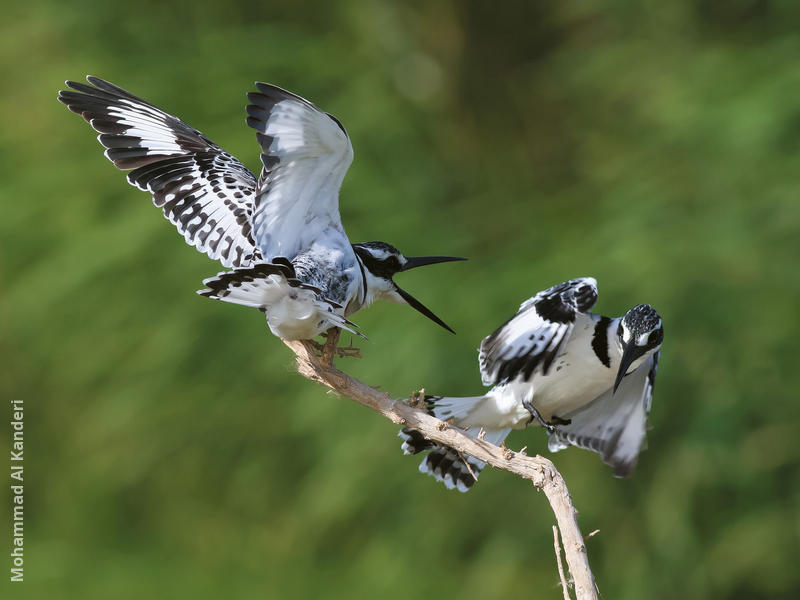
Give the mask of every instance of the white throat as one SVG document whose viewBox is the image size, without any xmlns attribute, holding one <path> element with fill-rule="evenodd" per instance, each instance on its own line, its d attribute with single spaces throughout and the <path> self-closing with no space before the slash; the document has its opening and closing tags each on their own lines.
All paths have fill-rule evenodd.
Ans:
<svg viewBox="0 0 800 600">
<path fill-rule="evenodd" d="M 364 268 L 366 291 L 364 305 L 368 306 L 377 300 L 382 300 L 397 303 L 404 303 L 404 300 L 398 295 L 392 282 L 384 278 L 376 277 L 368 270 Z"/>
</svg>

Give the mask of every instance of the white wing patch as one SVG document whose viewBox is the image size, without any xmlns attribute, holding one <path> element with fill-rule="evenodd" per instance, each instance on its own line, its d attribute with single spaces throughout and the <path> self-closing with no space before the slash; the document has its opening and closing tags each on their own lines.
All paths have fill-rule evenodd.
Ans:
<svg viewBox="0 0 800 600">
<path fill-rule="evenodd" d="M 172 155 L 181 154 L 185 152 L 177 142 L 175 133 L 173 129 L 165 129 L 167 121 L 163 112 L 142 103 L 120 98 L 117 105 L 110 105 L 107 110 L 109 114 L 117 124 L 127 126 L 124 135 L 137 137 L 143 140 L 141 144 L 146 155 Z M 102 136 L 106 134 L 97 137 L 103 143 Z M 113 160 L 106 151 L 106 155 L 109 159 Z"/>
<path fill-rule="evenodd" d="M 339 191 L 346 172 L 353 159 L 353 153 L 349 138 L 338 121 L 302 98 L 275 86 L 257 82 L 259 93 L 249 93 L 248 124 L 259 132 L 257 137 L 262 148 L 262 162 L 264 167 L 260 177 L 253 218 L 254 237 L 266 260 L 281 256 L 291 259 L 328 231 L 327 235 L 340 238 L 340 246 L 349 245 L 341 223 L 338 202 Z"/>
<path fill-rule="evenodd" d="M 597 299 L 597 284 L 595 279 L 588 277 L 574 279 L 540 292 L 522 304 L 517 314 L 497 330 L 482 341 L 479 353 L 479 364 L 484 385 L 492 385 L 513 379 L 521 375 L 527 380 L 539 366 L 545 374 L 569 337 L 577 313 L 589 311 Z"/>
<path fill-rule="evenodd" d="M 65 83 L 73 90 L 59 92 L 59 100 L 85 119 L 99 133 L 98 140 L 106 149 L 105 156 L 122 170 L 134 169 L 128 176 L 129 183 L 151 193 L 154 202 L 178 229 L 188 243 L 228 267 L 248 266 L 258 258 L 258 251 L 251 236 L 250 219 L 252 214 L 256 183 L 254 175 L 237 160 L 199 132 L 173 116 L 120 88 L 101 79 L 89 76 L 87 80 L 91 85 L 69 81 Z"/>
<path fill-rule="evenodd" d="M 605 463 L 613 467 L 615 477 L 626 477 L 633 471 L 645 440 L 647 418 L 650 408 L 658 357 L 658 352 L 623 379 L 615 394 L 610 389 L 586 406 L 563 417 L 571 420 L 570 425 L 557 425 L 549 440 L 549 450 L 556 452 L 572 445 L 599 453 Z"/>
</svg>

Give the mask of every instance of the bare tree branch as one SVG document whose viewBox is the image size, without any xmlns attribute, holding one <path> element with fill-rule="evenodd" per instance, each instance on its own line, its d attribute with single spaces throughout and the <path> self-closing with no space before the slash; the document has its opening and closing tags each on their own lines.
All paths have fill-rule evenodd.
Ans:
<svg viewBox="0 0 800 600">
<path fill-rule="evenodd" d="M 322 350 L 322 357 L 318 356 L 319 344 L 307 341 L 283 341 L 296 354 L 299 373 L 310 380 L 315 381 L 383 415 L 399 426 L 406 426 L 420 431 L 427 439 L 446 445 L 463 454 L 471 456 L 499 469 L 508 471 L 531 481 L 536 488 L 544 492 L 554 513 L 562 537 L 567 565 L 572 576 L 577 600 L 597 600 L 598 594 L 593 574 L 589 566 L 586 548 L 577 521 L 577 513 L 564 480 L 551 461 L 541 456 L 530 457 L 521 452 L 515 452 L 466 435 L 463 431 L 437 419 L 421 409 L 393 399 L 386 393 L 381 392 L 335 368 L 333 362 L 338 335 L 331 330 L 328 340 Z"/>
<path fill-rule="evenodd" d="M 559 534 L 558 527 L 554 525 L 553 527 L 554 545 L 558 571 L 563 593 L 564 600 L 571 600 L 567 581 L 564 573 L 561 555 L 562 551 L 559 541 Z"/>
</svg>

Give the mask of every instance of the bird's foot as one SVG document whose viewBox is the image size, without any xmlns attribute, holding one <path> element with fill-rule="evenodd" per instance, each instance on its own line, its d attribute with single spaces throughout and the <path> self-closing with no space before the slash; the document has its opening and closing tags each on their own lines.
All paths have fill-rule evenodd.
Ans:
<svg viewBox="0 0 800 600">
<path fill-rule="evenodd" d="M 362 355 L 360 353 L 360 348 L 354 347 L 352 336 L 350 342 L 347 347 L 337 347 L 336 350 L 337 355 L 342 357 L 357 358 L 362 358 Z"/>
<path fill-rule="evenodd" d="M 553 416 L 550 421 L 546 421 L 532 404 L 529 400 L 524 400 L 522 404 L 530 414 L 531 416 L 527 424 L 529 425 L 535 420 L 550 433 L 555 432 L 556 425 L 567 425 L 571 423 L 571 420 Z"/>
<path fill-rule="evenodd" d="M 332 366 L 334 356 L 356 358 L 361 358 L 360 349 L 352 346 L 352 337 L 350 343 L 347 347 L 337 347 L 341 330 L 337 328 L 333 328 L 319 335 L 326 338 L 326 342 L 322 344 L 314 340 L 308 340 L 308 342 L 316 353 L 321 357 L 323 363 Z"/>
<path fill-rule="evenodd" d="M 335 355 L 340 357 L 361 358 L 360 349 L 352 346 L 352 340 L 350 345 L 346 347 L 337 347 L 332 351 Z M 307 343 L 311 345 L 317 356 L 323 356 L 326 345 L 313 340 L 306 340 Z"/>
</svg>

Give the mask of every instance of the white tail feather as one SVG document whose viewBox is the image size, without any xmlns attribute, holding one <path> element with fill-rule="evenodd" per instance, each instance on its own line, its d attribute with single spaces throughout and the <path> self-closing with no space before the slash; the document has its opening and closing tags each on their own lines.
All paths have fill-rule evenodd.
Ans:
<svg viewBox="0 0 800 600">
<path fill-rule="evenodd" d="M 431 408 L 433 415 L 442 420 L 454 419 L 456 422 L 467 417 L 470 413 L 485 397 L 483 396 L 477 396 L 475 397 L 436 397 Z"/>
<path fill-rule="evenodd" d="M 286 277 L 287 267 L 283 265 L 263 264 L 253 268 L 223 272 L 202 282 L 209 288 L 198 291 L 200 295 L 230 303 L 256 308 L 266 313 L 267 321 L 272 332 L 283 339 L 310 339 L 333 327 L 338 327 L 356 335 L 363 337 L 354 324 L 347 320 L 342 313 L 344 309 L 339 305 L 324 298 L 317 289 Z"/>
</svg>

